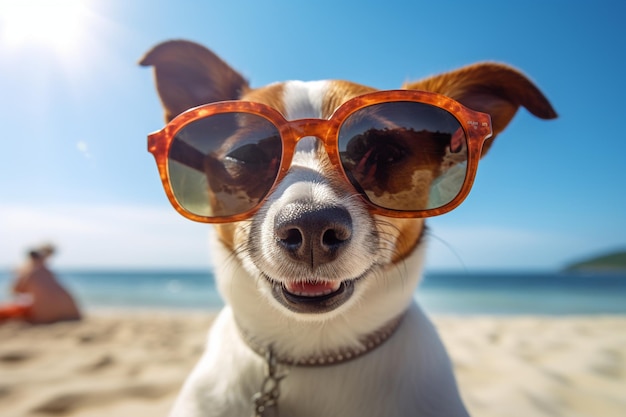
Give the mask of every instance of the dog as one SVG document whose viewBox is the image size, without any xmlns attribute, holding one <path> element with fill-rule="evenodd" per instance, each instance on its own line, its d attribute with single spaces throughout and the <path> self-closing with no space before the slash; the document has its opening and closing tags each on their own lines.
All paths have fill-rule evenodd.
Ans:
<svg viewBox="0 0 626 417">
<path fill-rule="evenodd" d="M 159 44 L 146 53 L 139 65 L 154 67 L 155 81 L 169 127 L 149 138 L 169 199 L 179 212 L 193 220 L 215 223 L 212 247 L 217 285 L 225 304 L 211 327 L 204 354 L 184 384 L 172 410 L 171 417 L 243 416 L 324 417 L 408 416 L 467 417 L 448 356 L 434 326 L 413 299 L 420 279 L 426 245 L 424 218 L 454 209 L 468 192 L 477 161 L 522 106 L 541 119 L 556 118 L 555 111 L 540 90 L 520 71 L 500 63 L 480 63 L 403 85 L 399 91 L 384 92 L 349 81 L 280 82 L 253 89 L 244 77 L 207 48 L 190 41 L 174 40 Z M 409 108 L 410 118 L 421 117 L 417 128 L 404 117 Z M 204 144 L 212 134 L 223 138 L 211 145 Z"/>
</svg>

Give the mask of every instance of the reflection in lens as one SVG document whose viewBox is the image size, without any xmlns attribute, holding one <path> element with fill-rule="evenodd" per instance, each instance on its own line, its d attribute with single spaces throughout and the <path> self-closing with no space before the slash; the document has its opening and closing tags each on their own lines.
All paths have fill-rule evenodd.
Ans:
<svg viewBox="0 0 626 417">
<path fill-rule="evenodd" d="M 353 185 L 373 203 L 384 208 L 402 211 L 413 211 L 437 208 L 446 205 L 457 196 L 464 182 L 467 169 L 467 144 L 464 132 L 458 120 L 445 110 L 424 103 L 408 102 L 394 102 L 373 105 L 362 109 L 349 116 L 340 129 L 338 143 L 342 165 Z"/>
<path fill-rule="evenodd" d="M 243 213 L 255 207 L 269 191 L 278 173 L 281 153 L 281 142 L 278 130 L 272 123 L 260 116 L 241 113 L 220 114 L 197 120 L 183 127 L 176 135 L 171 145 L 168 157 L 168 168 L 171 185 L 175 198 L 184 209 L 194 214 L 208 217 L 229 216 Z"/>
</svg>

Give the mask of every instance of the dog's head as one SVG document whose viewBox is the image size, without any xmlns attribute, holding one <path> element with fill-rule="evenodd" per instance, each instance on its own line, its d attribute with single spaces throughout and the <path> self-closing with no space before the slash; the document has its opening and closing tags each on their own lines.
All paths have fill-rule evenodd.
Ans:
<svg viewBox="0 0 626 417">
<path fill-rule="evenodd" d="M 381 323 L 404 310 L 411 299 L 420 272 L 410 270 L 421 262 L 420 248 L 425 228 L 423 218 L 406 218 L 382 215 L 358 196 L 367 188 L 371 198 L 392 199 L 394 208 L 427 201 L 438 174 L 468 157 L 452 131 L 442 139 L 433 137 L 441 132 L 429 132 L 426 139 L 414 140 L 418 133 L 384 127 L 392 145 L 378 151 L 368 138 L 370 130 L 363 130 L 360 139 L 344 152 L 358 154 L 350 167 L 352 176 L 360 176 L 355 187 L 328 154 L 325 144 L 317 135 L 315 119 L 329 119 L 345 102 L 377 90 L 346 81 L 284 82 L 252 89 L 243 77 L 205 47 L 186 41 L 171 41 L 156 46 L 141 60 L 141 65 L 154 67 L 157 87 L 168 122 L 192 107 L 227 100 L 239 100 L 268 105 L 288 121 L 310 119 L 306 124 L 311 136 L 298 137 L 290 164 L 278 174 L 270 173 L 280 161 L 280 139 L 276 139 L 278 156 L 258 146 L 224 150 L 231 138 L 197 164 L 212 183 L 207 199 L 214 199 L 213 205 L 226 204 L 215 190 L 229 189 L 232 201 L 242 190 L 231 184 L 233 176 L 244 175 L 246 186 L 245 198 L 261 201 L 251 217 L 216 225 L 221 248 L 234 257 L 217 266 L 230 272 L 218 274 L 222 291 L 241 321 L 246 321 L 244 310 L 251 316 L 278 315 L 301 321 L 328 321 L 351 310 L 360 310 L 364 328 Z M 556 114 L 542 93 L 521 73 L 505 65 L 484 63 L 403 85 L 402 89 L 434 92 L 453 99 L 467 107 L 491 115 L 493 135 L 484 144 L 483 155 L 522 105 L 539 118 L 552 119 Z M 247 130 L 262 128 L 240 119 L 231 123 L 237 124 L 236 135 L 245 135 Z M 383 123 L 387 116 L 382 112 L 368 116 L 370 124 Z M 407 163 L 398 164 L 391 173 L 387 163 L 399 159 L 399 154 Z M 407 171 L 403 166 L 421 166 L 420 172 Z M 267 178 L 280 174 L 280 181 L 273 183 L 273 178 Z M 417 142 L 424 149 L 412 149 Z M 376 158 L 371 157 L 371 152 L 379 152 Z M 421 158 L 419 164 L 410 158 Z"/>
</svg>

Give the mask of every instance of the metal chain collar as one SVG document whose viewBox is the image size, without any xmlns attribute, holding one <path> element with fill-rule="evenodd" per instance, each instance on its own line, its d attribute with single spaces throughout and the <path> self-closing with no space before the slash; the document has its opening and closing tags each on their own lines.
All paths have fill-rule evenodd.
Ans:
<svg viewBox="0 0 626 417">
<path fill-rule="evenodd" d="M 265 377 L 262 383 L 260 391 L 253 395 L 252 399 L 254 407 L 253 417 L 278 417 L 278 399 L 280 395 L 280 381 L 288 375 L 288 368 L 279 373 L 278 370 L 278 362 L 270 346 L 267 350 L 265 357 L 266 362 Z"/>
<path fill-rule="evenodd" d="M 386 341 L 396 331 L 405 315 L 401 314 L 381 328 L 361 340 L 362 347 L 355 349 L 343 349 L 331 354 L 297 359 L 286 357 L 276 357 L 271 346 L 265 348 L 259 345 L 239 326 L 240 333 L 250 348 L 258 354 L 265 357 L 265 377 L 261 385 L 260 391 L 253 395 L 252 400 L 254 408 L 253 417 L 278 417 L 278 401 L 280 394 L 280 383 L 287 375 L 290 366 L 302 366 L 307 367 L 335 365 L 358 358 L 374 349 Z M 278 365 L 284 366 L 282 372 L 278 372 Z"/>
</svg>

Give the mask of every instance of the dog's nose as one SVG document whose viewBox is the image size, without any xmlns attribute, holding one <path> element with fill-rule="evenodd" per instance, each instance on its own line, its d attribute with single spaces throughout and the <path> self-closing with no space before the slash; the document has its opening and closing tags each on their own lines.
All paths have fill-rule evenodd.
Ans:
<svg viewBox="0 0 626 417">
<path fill-rule="evenodd" d="M 337 206 L 320 206 L 305 202 L 293 202 L 288 204 L 276 215 L 274 225 L 277 244 L 294 260 L 310 265 L 311 269 L 315 269 L 320 265 L 335 260 L 350 241 L 352 234 L 352 220 L 350 214 L 345 208 Z"/>
</svg>

